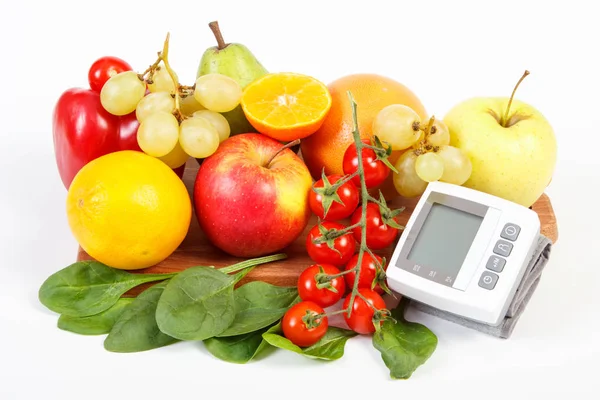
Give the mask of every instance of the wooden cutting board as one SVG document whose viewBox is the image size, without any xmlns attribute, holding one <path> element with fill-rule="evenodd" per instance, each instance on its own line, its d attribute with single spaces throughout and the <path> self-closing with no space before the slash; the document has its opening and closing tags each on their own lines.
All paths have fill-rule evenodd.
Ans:
<svg viewBox="0 0 600 400">
<path fill-rule="evenodd" d="M 134 272 L 139 273 L 162 273 L 178 271 L 194 266 L 202 265 L 219 267 L 227 266 L 244 260 L 233 257 L 221 251 L 210 244 L 199 226 L 194 214 L 188 234 L 177 250 L 168 258 L 155 266 Z M 291 245 L 282 251 L 288 255 L 288 259 L 259 266 L 249 273 L 240 284 L 250 281 L 259 280 L 282 286 L 294 286 L 300 273 L 307 267 L 313 263 L 306 252 L 305 243 L 307 233 L 316 223 L 316 216 L 313 215 L 303 234 Z M 541 233 L 555 243 L 558 238 L 557 222 L 549 197 L 544 194 L 531 208 L 539 214 L 541 225 Z M 400 225 L 405 225 L 414 209 L 418 199 L 409 199 L 398 198 L 388 204 L 393 208 L 406 207 L 405 211 L 399 215 Z M 190 195 L 193 191 L 193 187 L 199 164 L 193 159 L 188 162 L 183 178 Z M 393 251 L 394 245 L 376 253 L 389 259 Z M 77 259 L 79 261 L 92 259 L 83 249 L 79 248 Z M 135 295 L 143 290 L 146 286 L 140 286 L 128 294 Z"/>
</svg>

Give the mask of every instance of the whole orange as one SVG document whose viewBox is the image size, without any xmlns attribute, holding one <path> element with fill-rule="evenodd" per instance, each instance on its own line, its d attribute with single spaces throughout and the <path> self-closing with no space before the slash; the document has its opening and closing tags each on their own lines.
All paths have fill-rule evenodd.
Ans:
<svg viewBox="0 0 600 400">
<path fill-rule="evenodd" d="M 310 136 L 302 140 L 301 145 L 302 156 L 314 179 L 319 179 L 323 168 L 326 174 L 343 174 L 342 163 L 344 152 L 353 141 L 352 132 L 353 128 L 352 111 L 346 91 L 351 92 L 357 104 L 358 123 L 361 139 L 370 137 L 374 118 L 381 109 L 392 104 L 402 104 L 412 108 L 425 121 L 428 117 L 426 111 L 420 100 L 412 91 L 402 84 L 389 78 L 374 74 L 353 74 L 338 79 L 328 85 L 332 100 L 332 104 L 328 114 L 320 129 Z M 389 160 L 393 163 L 402 154 L 403 150 L 394 152 Z M 388 179 L 382 186 L 393 188 L 391 184 L 392 173 Z"/>
</svg>

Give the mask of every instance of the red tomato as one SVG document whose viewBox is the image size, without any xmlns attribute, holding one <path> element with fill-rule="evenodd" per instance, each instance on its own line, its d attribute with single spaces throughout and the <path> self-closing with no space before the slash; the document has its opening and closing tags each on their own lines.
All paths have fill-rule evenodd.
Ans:
<svg viewBox="0 0 600 400">
<path fill-rule="evenodd" d="M 125 61 L 119 58 L 110 56 L 106 56 L 98 59 L 92 65 L 88 73 L 88 79 L 90 87 L 93 91 L 99 93 L 106 82 L 113 76 L 125 71 L 131 71 L 132 67 Z"/>
<path fill-rule="evenodd" d="M 375 332 L 375 327 L 372 320 L 374 315 L 374 311 L 370 304 L 379 310 L 386 308 L 386 304 L 379 294 L 372 290 L 364 288 L 361 288 L 357 291 L 366 298 L 369 304 L 367 304 L 360 296 L 355 296 L 350 317 L 347 317 L 347 313 L 343 313 L 345 321 L 351 329 L 360 334 L 369 334 Z M 343 308 L 347 309 L 349 305 L 351 296 L 349 294 L 344 301 Z"/>
<path fill-rule="evenodd" d="M 384 249 L 393 243 L 397 236 L 399 231 L 398 229 L 390 227 L 384 223 L 378 205 L 371 202 L 367 204 L 366 221 L 366 240 L 367 246 L 372 250 Z M 351 225 L 353 225 L 360 222 L 362 214 L 362 206 L 353 213 L 351 220 Z M 362 227 L 358 227 L 353 229 L 354 238 L 360 243 L 362 232 Z M 399 220 L 393 219 L 397 222 Z"/>
<path fill-rule="evenodd" d="M 313 243 L 313 239 L 316 239 L 322 236 L 319 230 L 319 226 L 315 225 L 309 232 L 306 241 L 306 246 L 309 256 L 317 263 L 321 263 L 330 264 L 336 266 L 340 266 L 344 265 L 350 260 L 356 249 L 356 244 L 353 235 L 349 232 L 339 237 L 334 240 L 334 247 L 337 251 L 328 247 L 327 243 L 321 243 L 319 244 Z M 324 221 L 321 225 L 327 229 L 336 229 L 340 230 L 346 228 L 346 226 L 335 222 Z"/>
<path fill-rule="evenodd" d="M 337 189 L 337 194 L 342 202 L 333 201 L 326 215 L 324 215 L 323 196 L 317 193 L 312 189 L 309 193 L 309 204 L 313 213 L 323 220 L 335 221 L 349 217 L 359 204 L 359 196 L 357 188 L 352 182 L 346 182 Z M 331 175 L 326 177 L 330 184 L 334 184 L 344 177 L 340 175 Z M 322 178 L 313 185 L 314 188 L 322 188 L 324 185 Z"/>
<path fill-rule="evenodd" d="M 284 336 L 297 346 L 302 347 L 306 347 L 316 344 L 325 334 L 328 327 L 328 318 L 325 316 L 316 321 L 318 326 L 310 328 L 307 327 L 303 319 L 307 315 L 307 311 L 314 315 L 323 314 L 324 310 L 318 305 L 309 301 L 302 301 L 291 307 L 284 315 L 282 319 L 282 328 Z"/>
<path fill-rule="evenodd" d="M 329 283 L 337 292 L 332 291 L 328 288 L 318 288 L 315 276 L 320 273 L 320 266 L 324 273 L 330 275 L 340 274 L 340 270 L 334 266 L 329 264 L 316 264 L 310 266 L 301 273 L 298 280 L 298 292 L 301 299 L 305 301 L 311 301 L 324 308 L 334 305 L 341 299 L 345 292 L 346 286 L 343 276 L 333 278 Z"/>
<path fill-rule="evenodd" d="M 390 170 L 384 163 L 378 160 L 374 150 L 363 148 L 362 151 L 362 157 L 365 180 L 367 188 L 372 188 L 378 186 L 383 183 L 389 174 Z M 358 170 L 358 157 L 355 143 L 351 143 L 345 152 L 343 160 L 343 168 L 344 174 L 352 174 Z M 352 180 L 357 187 L 360 187 L 360 177 L 356 176 Z M 363 139 L 362 142 L 366 144 L 370 144 L 369 139 Z"/>
<path fill-rule="evenodd" d="M 371 289 L 372 284 L 376 277 L 378 269 L 376 261 L 371 256 L 371 255 L 365 252 L 362 259 L 358 285 L 359 288 L 364 288 Z M 344 276 L 346 283 L 349 288 L 354 287 L 356 272 L 350 272 Z M 358 254 L 355 254 L 346 266 L 345 270 L 351 270 L 358 264 Z M 373 290 L 382 295 L 384 291 L 378 283 Z M 381 257 L 377 255 L 375 255 L 377 261 L 382 265 L 383 261 Z M 386 264 L 384 270 L 388 269 Z"/>
</svg>

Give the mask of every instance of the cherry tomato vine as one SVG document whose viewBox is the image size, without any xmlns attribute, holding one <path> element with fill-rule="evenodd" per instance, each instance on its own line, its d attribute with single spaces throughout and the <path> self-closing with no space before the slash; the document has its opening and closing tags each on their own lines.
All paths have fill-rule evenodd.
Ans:
<svg viewBox="0 0 600 400">
<path fill-rule="evenodd" d="M 305 299 L 315 303 L 319 303 L 319 294 L 324 290 L 329 290 L 335 293 L 339 292 L 339 278 L 346 280 L 350 290 L 340 310 L 316 312 L 314 307 L 304 308 L 305 312 L 303 319 L 306 329 L 314 329 L 321 324 L 327 324 L 328 317 L 342 313 L 350 328 L 361 334 L 366 334 L 378 331 L 385 320 L 394 320 L 379 293 L 391 293 L 386 284 L 386 259 L 373 253 L 372 249 L 381 249 L 391 244 L 403 227 L 398 224 L 397 217 L 405 208 L 393 209 L 389 208 L 381 191 L 378 199 L 369 194 L 369 190 L 383 182 L 391 170 L 397 172 L 388 159 L 392 151 L 391 146 L 386 146 L 375 136 L 369 140 L 361 139 L 357 119 L 357 105 L 351 93 L 347 92 L 352 110 L 353 126 L 353 142 L 348 148 L 344 156 L 344 176 L 322 174 L 322 178 L 313 187 L 313 191 L 310 195 L 312 211 L 320 218 L 318 223 L 307 237 L 307 251 L 317 264 L 310 267 L 310 274 L 305 274 L 299 283 L 311 288 L 311 296 Z M 349 210 L 343 208 L 344 202 L 337 192 L 350 182 L 357 186 L 360 204 Z M 349 238 L 358 242 L 358 253 L 354 254 L 353 248 L 350 262 L 347 252 L 342 254 L 339 240 Z M 352 223 L 348 226 L 327 220 L 328 213 L 332 210 L 337 214 L 333 219 L 352 215 Z M 339 265 L 341 272 L 331 273 L 335 268 L 319 268 L 319 263 Z M 333 296 L 323 296 L 328 299 L 318 306 L 329 307 Z M 385 235 L 373 240 L 379 229 Z M 321 338 L 313 336 L 312 344 Z M 318 259 L 325 252 L 328 258 Z M 315 281 L 307 283 L 307 278 Z M 345 195 L 346 200 L 353 196 Z M 370 280 L 366 288 L 366 280 Z M 346 264 L 345 269 L 340 264 Z"/>
</svg>

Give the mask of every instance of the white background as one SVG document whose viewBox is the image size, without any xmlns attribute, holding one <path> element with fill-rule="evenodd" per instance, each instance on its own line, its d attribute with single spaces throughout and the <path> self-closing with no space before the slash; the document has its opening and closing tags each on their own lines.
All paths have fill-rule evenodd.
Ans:
<svg viewBox="0 0 600 400">
<path fill-rule="evenodd" d="M 322 1 L 269 2 L 257 0 L 235 3 L 227 1 L 46 1 L 2 0 L 0 11 L 0 149 L 0 357 L 0 399 L 59 399 L 184 398 L 247 397 L 276 398 L 334 398 L 391 395 L 395 398 L 524 398 L 538 394 L 583 394 L 583 398 L 596 398 L 600 351 L 600 265 L 598 261 L 600 109 L 599 23 L 592 1 L 438 1 Z M 112 54 L 126 59 L 140 71 L 153 61 L 167 31 L 171 31 L 171 61 L 184 83 L 191 84 L 203 50 L 214 43 L 207 23 L 218 18 L 227 41 L 245 43 L 270 71 L 295 71 L 315 76 L 326 83 L 351 72 L 373 72 L 395 78 L 415 91 L 431 113 L 442 116 L 455 104 L 471 96 L 507 96 L 525 68 L 533 72 L 522 85 L 517 97 L 539 108 L 554 126 L 559 145 L 559 159 L 552 184 L 548 189 L 559 221 L 560 237 L 538 290 L 510 340 L 498 340 L 413 311 L 408 315 L 430 327 L 439 337 L 438 351 L 407 381 L 393 381 L 368 338 L 351 339 L 341 360 L 322 364 L 282 350 L 247 365 L 233 365 L 214 359 L 200 344 L 187 343 L 139 354 L 115 355 L 102 349 L 103 337 L 84 337 L 56 329 L 56 316 L 37 302 L 37 290 L 47 276 L 74 261 L 77 245 L 67 226 L 64 206 L 66 193 L 55 167 L 50 116 L 56 99 L 68 87 L 86 86 L 88 66 L 98 57 Z"/>
</svg>

